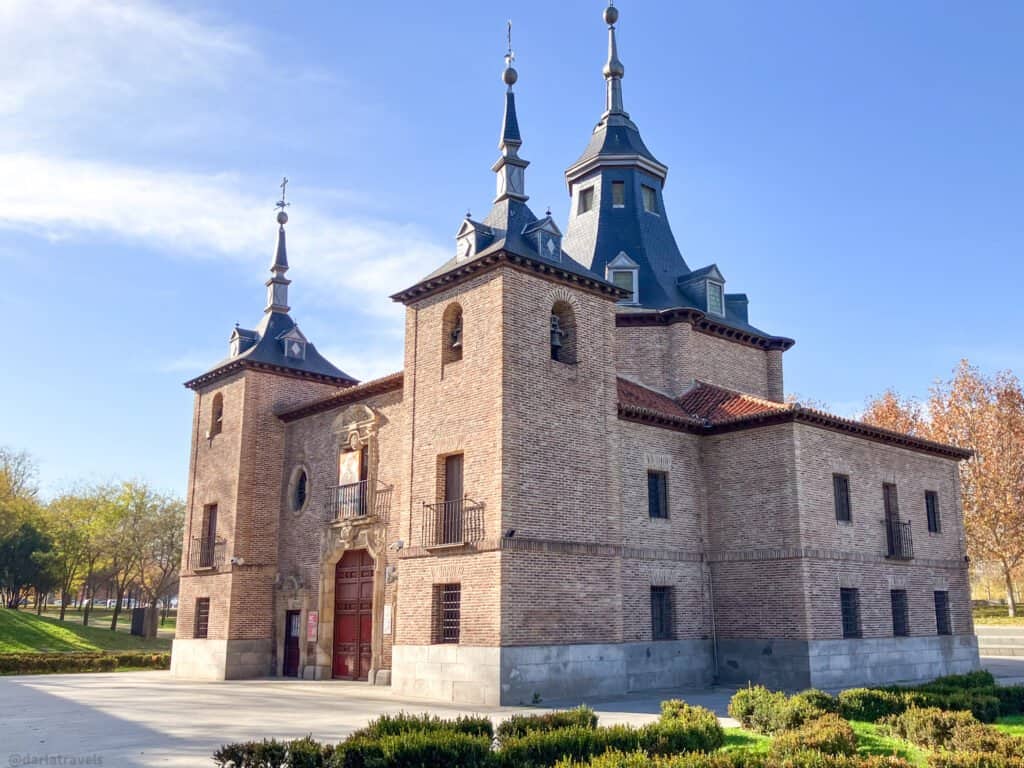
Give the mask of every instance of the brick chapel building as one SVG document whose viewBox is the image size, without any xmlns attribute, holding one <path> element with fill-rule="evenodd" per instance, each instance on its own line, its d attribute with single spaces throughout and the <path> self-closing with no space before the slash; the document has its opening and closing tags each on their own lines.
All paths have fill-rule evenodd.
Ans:
<svg viewBox="0 0 1024 768">
<path fill-rule="evenodd" d="M 494 205 L 482 222 L 467 217 L 457 231 L 454 257 L 391 298 L 406 305 L 404 370 L 360 384 L 322 357 L 290 315 L 283 207 L 265 314 L 256 329 L 234 329 L 228 358 L 186 384 L 195 394 L 185 547 L 172 671 L 181 676 L 216 678 L 287 676 L 388 682 L 404 695 L 468 704 L 516 703 L 656 688 L 756 681 L 784 687 L 829 687 L 927 678 L 977 667 L 957 466 L 968 452 L 783 402 L 783 354 L 794 342 L 751 325 L 746 294 L 725 291 L 725 274 L 714 264 L 693 270 L 684 261 L 667 219 L 663 196 L 667 168 L 651 153 L 622 104 L 623 66 L 616 51 L 617 8 L 608 7 L 607 105 L 582 155 L 565 171 L 571 202 L 567 232 L 527 206 L 510 55 Z"/>
</svg>

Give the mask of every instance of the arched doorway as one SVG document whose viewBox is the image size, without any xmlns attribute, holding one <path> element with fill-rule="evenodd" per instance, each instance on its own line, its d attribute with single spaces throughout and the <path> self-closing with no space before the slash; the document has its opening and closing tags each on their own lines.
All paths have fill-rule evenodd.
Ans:
<svg viewBox="0 0 1024 768">
<path fill-rule="evenodd" d="M 374 581 L 374 560 L 366 549 L 348 550 L 337 564 L 335 570 L 333 652 L 332 675 L 335 679 L 367 680 L 372 662 L 372 620 Z"/>
</svg>

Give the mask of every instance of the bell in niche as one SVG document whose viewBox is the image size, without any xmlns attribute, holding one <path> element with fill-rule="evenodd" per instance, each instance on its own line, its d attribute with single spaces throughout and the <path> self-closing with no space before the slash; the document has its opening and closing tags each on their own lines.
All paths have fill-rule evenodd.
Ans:
<svg viewBox="0 0 1024 768">
<path fill-rule="evenodd" d="M 452 349 L 461 349 L 462 343 L 462 319 L 460 315 L 456 320 L 454 325 L 450 333 L 450 345 Z"/>
<path fill-rule="evenodd" d="M 561 328 L 559 316 L 552 314 L 550 320 L 550 335 L 551 357 L 554 360 L 558 360 L 559 352 L 563 344 L 563 339 L 568 333 Z"/>
</svg>

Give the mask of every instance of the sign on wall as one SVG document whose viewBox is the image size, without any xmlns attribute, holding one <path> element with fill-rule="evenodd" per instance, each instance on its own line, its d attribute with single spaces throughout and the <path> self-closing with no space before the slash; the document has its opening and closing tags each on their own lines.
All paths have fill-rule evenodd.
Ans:
<svg viewBox="0 0 1024 768">
<path fill-rule="evenodd" d="M 307 628 L 307 641 L 316 641 L 318 636 L 318 620 L 319 616 L 318 611 L 311 611 L 308 613 Z"/>
<path fill-rule="evenodd" d="M 385 603 L 383 607 L 383 620 L 382 622 L 383 626 L 382 630 L 384 635 L 391 635 L 392 631 L 392 603 Z"/>
</svg>

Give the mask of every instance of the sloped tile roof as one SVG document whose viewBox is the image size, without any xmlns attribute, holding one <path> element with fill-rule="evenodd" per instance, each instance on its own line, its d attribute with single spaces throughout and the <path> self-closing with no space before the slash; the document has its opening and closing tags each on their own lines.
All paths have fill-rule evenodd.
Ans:
<svg viewBox="0 0 1024 768">
<path fill-rule="evenodd" d="M 383 377 L 367 381 L 347 388 L 329 396 L 298 408 L 278 413 L 278 418 L 287 423 L 312 415 L 361 401 L 369 397 L 397 390 L 403 389 L 404 383 L 404 371 L 399 371 Z"/>
<path fill-rule="evenodd" d="M 788 410 L 789 406 L 776 402 L 702 382 L 697 382 L 690 389 L 674 402 L 688 415 L 715 424 L 737 418 Z"/>
</svg>

